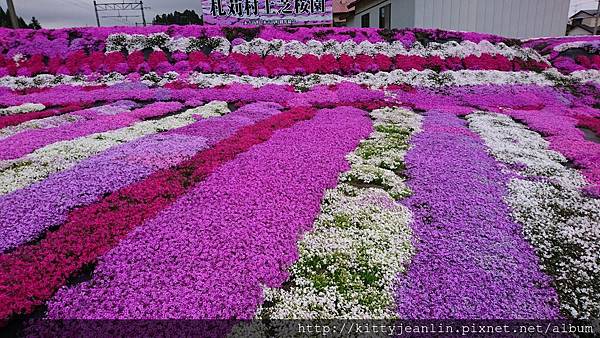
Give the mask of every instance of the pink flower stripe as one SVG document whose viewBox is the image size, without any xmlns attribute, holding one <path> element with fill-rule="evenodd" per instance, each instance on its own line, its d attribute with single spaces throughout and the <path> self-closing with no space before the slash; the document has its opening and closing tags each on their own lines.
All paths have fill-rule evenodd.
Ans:
<svg viewBox="0 0 600 338">
<path fill-rule="evenodd" d="M 350 82 L 342 83 L 332 86 L 318 86 L 312 87 L 309 92 L 297 93 L 291 85 L 268 85 L 255 88 L 251 85 L 235 83 L 230 85 L 198 90 L 195 86 L 183 85 L 180 81 L 167 85 L 163 88 L 151 88 L 141 83 L 123 83 L 90 91 L 84 90 L 80 87 L 64 86 L 52 88 L 42 93 L 35 93 L 24 95 L 19 95 L 15 93 L 0 96 L 0 104 L 9 106 L 27 103 L 35 103 L 54 102 L 58 105 L 67 105 L 73 102 L 89 105 L 99 102 L 114 102 L 120 100 L 148 101 L 163 100 L 171 100 L 183 102 L 187 105 L 196 105 L 209 101 L 218 100 L 230 102 L 243 102 L 247 103 L 259 101 L 275 102 L 283 105 L 330 104 L 336 104 L 341 101 L 346 103 L 379 100 L 383 100 L 385 96 L 381 91 L 371 90 Z"/>
<path fill-rule="evenodd" d="M 363 111 L 346 107 L 330 110 L 320 110 L 314 119 L 278 132 L 268 141 L 249 150 L 217 170 L 208 178 L 155 218 L 143 225 L 102 258 L 91 281 L 59 292 L 49 305 L 49 318 L 252 318 L 258 305 L 262 302 L 262 285 L 278 287 L 286 280 L 288 267 L 297 259 L 296 241 L 302 232 L 308 230 L 319 209 L 319 204 L 325 189 L 335 186 L 338 173 L 348 167 L 343 155 L 356 147 L 360 139 L 367 136 L 371 129 L 371 123 Z M 148 298 L 154 299 L 151 304 L 147 303 Z M 262 129 L 252 132 L 262 134 Z"/>
<path fill-rule="evenodd" d="M 112 116 L 99 114 L 95 118 L 91 118 L 83 121 L 78 121 L 67 125 L 54 128 L 35 130 L 28 130 L 9 137 L 0 142 L 0 160 L 15 159 L 25 155 L 39 148 L 52 143 L 62 141 L 69 140 L 88 135 L 116 129 L 128 126 L 134 123 L 148 118 L 161 116 L 181 109 L 183 105 L 177 102 L 157 102 L 148 105 L 142 108 Z"/>
<path fill-rule="evenodd" d="M 270 76 L 319 73 L 355 74 L 361 72 L 389 71 L 394 69 L 409 70 L 419 70 L 430 69 L 438 71 L 467 69 L 474 70 L 500 70 L 504 71 L 541 70 L 548 68 L 547 64 L 533 60 L 511 59 L 501 55 L 482 54 L 481 56 L 471 55 L 463 59 L 455 57 L 449 58 L 400 55 L 395 57 L 391 57 L 381 54 L 373 56 L 365 55 L 349 56 L 344 54 L 339 57 L 328 54 L 319 57 L 308 53 L 300 57 L 290 55 L 281 56 L 250 54 L 246 55 L 235 53 L 226 56 L 219 53 L 205 54 L 201 52 L 178 53 L 178 58 L 169 62 L 168 55 L 162 51 L 153 51 L 145 59 L 144 52 L 136 51 L 127 56 L 119 52 L 104 53 L 99 52 L 88 55 L 79 50 L 65 58 L 51 58 L 46 61 L 38 54 L 17 66 L 8 67 L 5 75 L 33 76 L 44 73 L 73 75 L 82 74 L 89 75 L 93 73 L 105 74 L 110 72 L 129 73 L 146 73 L 152 71 L 162 74 L 171 71 L 181 73 L 195 71 L 260 76 Z"/>
<path fill-rule="evenodd" d="M 315 110 L 299 108 L 284 113 L 273 115 L 255 124 L 244 127 L 231 136 L 218 142 L 213 148 L 200 152 L 174 167 L 157 171 L 143 180 L 112 193 L 95 203 L 70 212 L 67 221 L 56 232 L 51 232 L 38 244 L 22 246 L 10 253 L 0 256 L 0 319 L 6 319 L 15 314 L 27 314 L 50 297 L 60 287 L 65 284 L 68 277 L 85 265 L 91 263 L 117 243 L 133 228 L 154 216 L 225 163 L 251 147 L 267 140 L 276 130 L 289 127 L 298 121 L 311 118 Z M 176 133 L 188 134 L 190 130 Z M 217 134 L 219 129 L 213 129 Z"/>
</svg>

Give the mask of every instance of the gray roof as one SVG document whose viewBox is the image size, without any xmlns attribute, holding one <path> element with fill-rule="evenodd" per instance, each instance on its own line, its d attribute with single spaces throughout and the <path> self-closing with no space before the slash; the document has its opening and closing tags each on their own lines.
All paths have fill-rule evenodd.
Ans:
<svg viewBox="0 0 600 338">
<path fill-rule="evenodd" d="M 581 14 L 585 14 L 590 17 L 594 17 L 598 11 L 597 9 L 592 9 L 594 10 L 581 10 L 576 13 L 569 18 L 573 18 Z"/>
</svg>

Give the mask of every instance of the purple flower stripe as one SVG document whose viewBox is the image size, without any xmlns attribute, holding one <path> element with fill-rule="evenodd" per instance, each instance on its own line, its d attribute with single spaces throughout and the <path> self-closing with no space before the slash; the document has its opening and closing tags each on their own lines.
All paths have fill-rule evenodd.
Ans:
<svg viewBox="0 0 600 338">
<path fill-rule="evenodd" d="M 236 111 L 223 117 L 201 120 L 189 126 L 175 129 L 166 133 L 156 134 L 112 148 L 96 156 L 82 162 L 69 170 L 52 175 L 45 180 L 28 187 L 0 197 L 0 251 L 4 251 L 35 239 L 44 231 L 65 221 L 69 210 L 75 207 L 89 204 L 97 200 L 105 194 L 110 193 L 146 177 L 156 171 L 176 164 L 202 150 L 231 135 L 239 128 L 279 112 L 280 106 L 270 103 L 257 103 L 242 107 Z"/>
<path fill-rule="evenodd" d="M 397 293 L 397 303 L 400 317 L 410 319 L 494 319 L 559 318 L 557 296 L 551 285 L 551 280 L 539 270 L 538 259 L 529 245 L 523 238 L 521 227 L 510 220 L 510 211 L 501 198 L 506 194 L 507 177 L 501 173 L 501 168 L 486 152 L 484 145 L 477 135 L 467 129 L 464 122 L 452 114 L 430 111 L 425 118 L 423 131 L 413 139 L 414 145 L 405 158 L 410 179 L 408 183 L 415 193 L 404 202 L 414 213 L 413 229 L 417 239 L 415 244 L 417 251 L 406 275 L 400 275 Z"/>
<path fill-rule="evenodd" d="M 62 289 L 49 304 L 48 316 L 54 318 L 252 318 L 258 305 L 262 302 L 262 286 L 278 287 L 287 279 L 286 269 L 298 258 L 296 243 L 301 233 L 308 230 L 319 210 L 319 205 L 325 189 L 334 187 L 339 172 L 349 168 L 344 156 L 358 145 L 359 140 L 370 134 L 372 124 L 363 111 L 348 107 L 320 110 L 313 119 L 275 133 L 269 141 L 254 147 L 223 166 L 153 220 L 137 228 L 113 250 L 101 258 L 92 280 L 74 287 Z"/>
<path fill-rule="evenodd" d="M 98 114 L 94 117 L 89 114 L 82 114 L 89 119 L 82 121 L 78 121 L 68 125 L 45 129 L 28 130 L 9 137 L 0 142 L 0 160 L 15 159 L 25 155 L 39 148 L 56 142 L 70 140 L 88 135 L 107 131 L 125 127 L 147 118 L 161 116 L 181 109 L 183 105 L 177 102 L 156 102 L 139 109 L 128 111 L 115 115 L 110 115 Z"/>
</svg>

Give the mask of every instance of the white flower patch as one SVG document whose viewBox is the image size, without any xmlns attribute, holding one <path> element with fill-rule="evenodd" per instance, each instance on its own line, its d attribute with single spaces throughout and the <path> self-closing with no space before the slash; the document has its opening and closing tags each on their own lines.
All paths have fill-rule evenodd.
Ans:
<svg viewBox="0 0 600 338">
<path fill-rule="evenodd" d="M 5 116 L 32 112 L 41 111 L 45 109 L 46 108 L 43 104 L 37 103 L 27 103 L 17 106 L 13 106 L 5 108 L 0 108 L 0 116 Z"/>
<path fill-rule="evenodd" d="M 591 70 L 582 70 L 573 72 L 570 74 L 570 78 L 577 80 L 581 82 L 587 82 L 591 81 L 593 82 L 600 83 L 600 71 L 593 69 L 589 69 Z"/>
<path fill-rule="evenodd" d="M 509 193 L 505 199 L 512 209 L 512 215 L 523 227 L 524 234 L 534 247 L 544 270 L 554 277 L 555 287 L 559 295 L 561 308 L 566 313 L 575 318 L 583 319 L 598 318 L 600 313 L 600 200 L 583 195 L 579 189 L 585 185 L 585 180 L 579 172 L 564 166 L 566 159 L 560 154 L 548 149 L 548 143 L 538 134 L 533 132 L 506 116 L 495 114 L 476 113 L 468 116 L 470 128 L 481 135 L 493 156 L 504 163 L 515 165 L 517 172 L 526 177 L 512 179 L 509 184 Z"/>
<path fill-rule="evenodd" d="M 26 61 L 26 57 L 21 53 L 16 53 L 12 58 L 12 59 L 16 64 L 18 67 L 21 62 Z"/>
<path fill-rule="evenodd" d="M 258 310 L 256 317 L 262 319 L 392 319 L 397 317 L 393 295 L 393 289 L 396 276 L 403 271 L 415 251 L 411 244 L 410 211 L 393 199 L 393 189 L 399 186 L 405 187 L 403 180 L 392 171 L 366 163 L 376 157 L 383 158 L 390 145 L 395 145 L 402 150 L 408 148 L 409 137 L 405 137 L 404 131 L 413 132 L 419 130 L 420 116 L 402 109 L 383 108 L 370 113 L 377 126 L 384 126 L 375 130 L 365 142 L 369 142 L 368 153 L 361 149 L 362 143 L 350 156 L 353 169 L 341 175 L 337 188 L 326 192 L 319 215 L 311 232 L 305 234 L 299 245 L 299 259 L 291 268 L 291 276 L 281 289 L 264 289 L 265 303 Z M 379 185 L 390 185 L 384 189 L 365 185 L 365 181 L 371 180 L 371 173 Z M 268 327 L 274 331 L 288 330 L 287 326 L 274 323 Z M 357 176 L 362 180 L 362 185 L 355 182 Z M 240 327 L 236 332 L 244 332 L 247 328 Z M 377 175 L 385 178 L 380 180 Z"/>
<path fill-rule="evenodd" d="M 161 76 L 154 72 L 147 73 L 140 78 L 141 82 L 149 86 L 163 86 L 168 83 L 175 81 L 179 78 L 179 74 L 173 71 L 171 71 L 166 73 Z"/>
<path fill-rule="evenodd" d="M 521 166 L 520 173 L 529 176 L 539 176 L 548 178 L 564 187 L 576 190 L 586 185 L 586 181 L 577 170 L 564 167 L 568 160 L 561 154 L 549 149 L 549 143 L 537 133 L 526 128 L 513 120 L 508 116 L 501 114 L 478 112 L 467 116 L 470 128 L 482 136 L 491 154 L 497 159 L 505 163 Z"/>
<path fill-rule="evenodd" d="M 208 74 L 195 72 L 187 79 L 192 83 L 204 88 L 239 83 L 249 84 L 258 87 L 268 84 L 291 84 L 297 87 L 308 88 L 318 85 L 327 85 L 348 82 L 367 85 L 372 88 L 379 88 L 394 84 L 410 84 L 414 86 L 427 87 L 454 86 L 486 85 L 531 84 L 545 86 L 551 86 L 555 83 L 543 73 L 527 72 L 479 71 L 468 70 L 437 72 L 430 70 L 419 71 L 413 70 L 409 71 L 395 70 L 390 72 L 364 73 L 346 77 L 333 74 L 312 74 L 308 76 L 283 76 L 270 78 L 266 77 L 239 76 L 228 74 Z"/>
<path fill-rule="evenodd" d="M 199 38 L 189 37 L 181 37 L 173 38 L 163 32 L 148 35 L 134 34 L 127 34 L 121 33 L 109 35 L 106 41 L 106 52 L 116 52 L 125 50 L 129 53 L 146 49 L 151 49 L 155 51 L 186 52 L 200 51 L 206 48 L 214 52 L 219 52 L 223 54 L 228 54 L 231 47 L 230 42 L 226 39 L 222 37 Z"/>
<path fill-rule="evenodd" d="M 379 189 L 361 189 L 341 186 L 337 189 L 327 192 L 321 214 L 315 223 L 313 231 L 306 234 L 299 246 L 300 260 L 291 268 L 292 286 L 288 288 L 265 290 L 265 302 L 274 302 L 275 306 L 261 308 L 257 317 L 262 318 L 282 319 L 291 318 L 310 319 L 355 318 L 395 318 L 395 312 L 392 287 L 397 273 L 402 272 L 412 254 L 412 247 L 410 242 L 409 211 L 404 207 L 395 203 L 385 192 Z M 352 190 L 356 196 L 347 196 L 344 190 Z"/>
<path fill-rule="evenodd" d="M 195 116 L 200 116 L 205 118 L 224 115 L 229 112 L 226 101 L 213 101 L 205 105 L 187 110 L 181 113 L 156 120 L 143 121 L 128 127 L 106 132 L 93 134 L 72 140 L 54 143 L 39 149 L 19 159 L 0 161 L 0 195 L 6 194 L 40 181 L 57 172 L 69 169 L 84 160 L 118 145 L 129 142 L 150 135 L 189 125 L 197 121 Z"/>
<path fill-rule="evenodd" d="M 392 197 L 396 199 L 409 196 L 410 192 L 403 179 L 395 174 L 393 171 L 371 165 L 357 164 L 352 166 L 351 170 L 345 173 L 340 176 L 340 181 L 363 186 L 375 186 L 380 187 L 387 191 L 390 195 Z M 356 161 L 356 157 L 351 157 L 351 159 Z"/>
</svg>

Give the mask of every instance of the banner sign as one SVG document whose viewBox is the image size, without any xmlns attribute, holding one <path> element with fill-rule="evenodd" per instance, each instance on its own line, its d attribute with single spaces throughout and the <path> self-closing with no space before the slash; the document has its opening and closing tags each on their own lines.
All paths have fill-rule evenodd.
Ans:
<svg viewBox="0 0 600 338">
<path fill-rule="evenodd" d="M 228 25 L 324 25 L 332 24 L 332 0 L 202 0 L 203 14 L 204 24 Z"/>
</svg>

